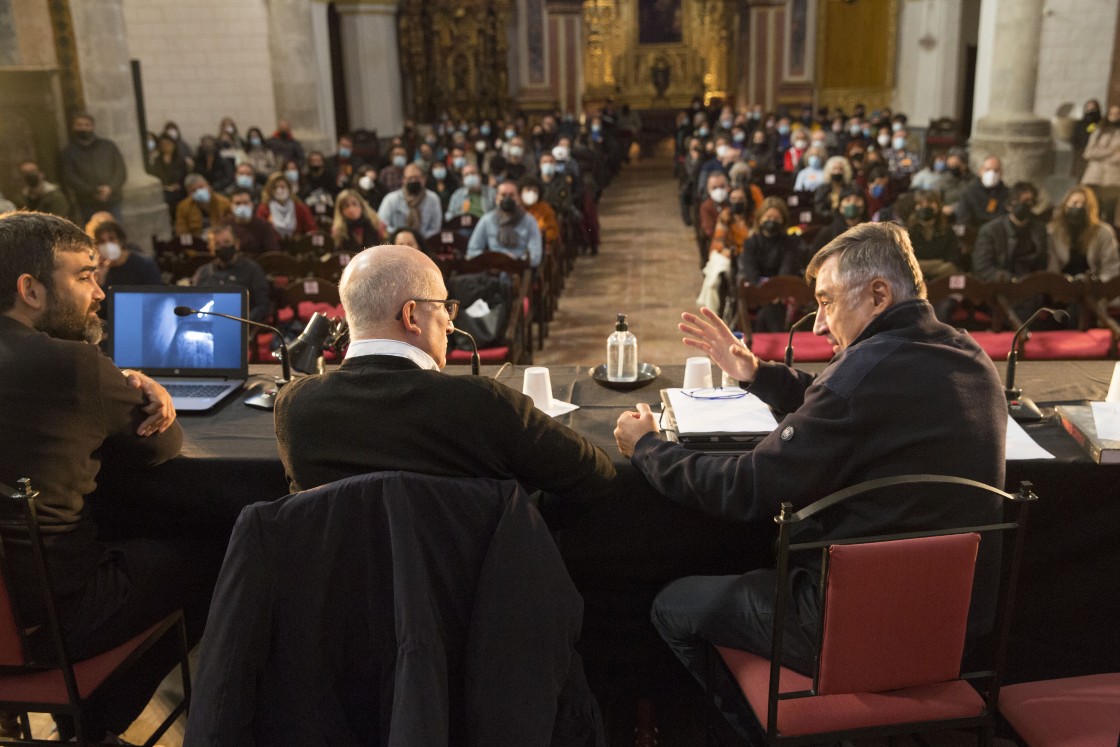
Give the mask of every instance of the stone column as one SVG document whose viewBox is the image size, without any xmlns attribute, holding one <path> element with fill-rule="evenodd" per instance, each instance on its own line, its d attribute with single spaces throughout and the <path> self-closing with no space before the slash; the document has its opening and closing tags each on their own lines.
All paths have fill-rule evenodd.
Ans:
<svg viewBox="0 0 1120 747">
<path fill-rule="evenodd" d="M 1034 113 L 1044 0 L 1001 0 L 997 5 L 990 66 L 990 89 L 987 113 L 978 120 L 971 140 L 970 161 L 976 171 L 985 157 L 992 154 L 999 156 L 1003 164 L 1003 180 L 1008 184 L 1022 180 L 1029 181 L 1040 187 L 1053 170 L 1054 157 L 1050 121 Z M 976 101 L 977 108 L 983 110 L 983 102 Z"/>
<path fill-rule="evenodd" d="M 550 33 L 556 44 L 554 74 L 558 106 L 562 111 L 575 113 L 578 118 L 582 112 L 584 88 L 583 63 L 584 46 L 583 41 L 583 3 L 577 0 L 546 0 L 546 12 L 548 16 Z"/>
<path fill-rule="evenodd" d="M 170 220 L 159 181 L 147 173 L 143 160 L 124 18 L 120 0 L 71 0 L 70 7 L 75 30 L 80 73 L 87 109 L 95 118 L 95 128 L 98 135 L 116 142 L 123 156 L 129 174 L 124 186 L 122 211 L 125 226 L 135 243 L 145 251 L 150 251 L 149 237 L 154 235 L 165 239 L 171 236 Z"/>
<path fill-rule="evenodd" d="M 285 119 L 290 123 L 294 136 L 304 144 L 305 151 L 319 149 L 329 153 L 334 151 L 333 113 L 325 102 L 334 98 L 321 96 L 323 86 L 330 86 L 329 77 L 325 82 L 320 74 L 319 53 L 316 43 L 316 24 L 311 0 L 269 0 L 269 46 L 271 54 L 273 87 L 278 119 Z"/>
<path fill-rule="evenodd" d="M 368 129 L 376 131 L 381 138 L 390 137 L 402 131 L 404 117 L 397 21 L 398 0 L 341 0 L 335 3 L 340 19 L 340 34 L 342 45 L 344 74 L 351 130 Z"/>
</svg>

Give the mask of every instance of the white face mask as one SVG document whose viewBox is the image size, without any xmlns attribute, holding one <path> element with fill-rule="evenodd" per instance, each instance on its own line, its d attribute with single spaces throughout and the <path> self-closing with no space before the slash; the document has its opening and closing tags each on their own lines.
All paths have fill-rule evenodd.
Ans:
<svg viewBox="0 0 1120 747">
<path fill-rule="evenodd" d="M 101 256 L 106 260 L 110 262 L 118 261 L 122 253 L 122 249 L 119 243 L 115 242 L 106 242 L 99 245 L 98 249 Z"/>
<path fill-rule="evenodd" d="M 984 171 L 981 177 L 981 180 L 984 187 L 991 188 L 999 184 L 1001 178 L 999 172 L 991 169 Z"/>
<path fill-rule="evenodd" d="M 716 147 L 716 155 L 718 159 L 723 159 L 727 154 L 730 147 L 722 143 Z"/>
<path fill-rule="evenodd" d="M 569 151 L 567 147 L 563 146 L 555 146 L 552 150 L 553 157 L 558 161 L 566 161 L 569 156 Z"/>
<path fill-rule="evenodd" d="M 273 196 L 275 200 L 282 203 L 286 202 L 290 196 L 289 190 L 286 188 L 278 188 L 274 190 Z"/>
<path fill-rule="evenodd" d="M 534 191 L 523 191 L 521 197 L 522 204 L 526 206 L 531 206 L 537 203 L 538 199 L 538 193 Z"/>
<path fill-rule="evenodd" d="M 475 148 L 478 153 L 482 153 L 486 151 L 487 147 L 487 144 L 485 140 L 480 140 L 475 143 Z"/>
<path fill-rule="evenodd" d="M 521 146 L 513 145 L 509 147 L 509 153 L 510 157 L 517 158 L 521 157 L 523 154 L 523 149 Z"/>
<path fill-rule="evenodd" d="M 884 148 L 888 147 L 891 139 L 889 135 L 883 134 L 877 137 L 877 141 L 880 146 Z"/>
<path fill-rule="evenodd" d="M 472 173 L 464 176 L 463 183 L 469 190 L 477 190 L 481 185 L 481 179 L 479 175 Z"/>
<path fill-rule="evenodd" d="M 711 190 L 709 194 L 712 199 L 717 203 L 723 203 L 727 199 L 728 191 L 726 188 L 719 187 Z"/>
<path fill-rule="evenodd" d="M 371 191 L 374 185 L 373 179 L 367 175 L 368 176 L 361 176 L 358 182 L 359 188 L 365 191 Z"/>
<path fill-rule="evenodd" d="M 808 146 L 808 142 L 803 140 L 799 140 L 794 143 L 795 147 L 799 150 L 805 150 Z"/>
</svg>

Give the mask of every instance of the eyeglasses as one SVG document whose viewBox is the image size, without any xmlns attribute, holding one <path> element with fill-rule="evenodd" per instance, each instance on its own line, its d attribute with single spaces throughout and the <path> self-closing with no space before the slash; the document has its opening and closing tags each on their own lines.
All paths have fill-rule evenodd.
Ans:
<svg viewBox="0 0 1120 747">
<path fill-rule="evenodd" d="M 746 396 L 747 392 L 741 388 L 723 387 L 703 387 L 705 388 L 687 389 L 682 390 L 683 394 L 691 398 L 701 400 L 725 400 L 738 399 Z"/>
<path fill-rule="evenodd" d="M 408 300 L 418 303 L 427 302 L 442 304 L 447 312 L 450 320 L 454 320 L 457 316 L 460 304 L 460 300 L 450 299 L 439 299 L 413 298 Z M 394 319 L 400 321 L 403 317 L 403 306 Z"/>
</svg>

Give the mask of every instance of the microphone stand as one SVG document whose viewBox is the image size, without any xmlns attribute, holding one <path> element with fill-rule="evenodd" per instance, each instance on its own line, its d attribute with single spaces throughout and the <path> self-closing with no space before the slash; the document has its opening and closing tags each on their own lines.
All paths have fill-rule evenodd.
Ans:
<svg viewBox="0 0 1120 747">
<path fill-rule="evenodd" d="M 278 356 L 282 369 L 282 376 L 275 379 L 276 389 L 255 393 L 246 398 L 245 405 L 253 408 L 270 411 L 274 409 L 276 397 L 280 388 L 291 381 L 291 374 L 289 354 L 287 345 L 281 332 L 275 327 L 248 319 L 211 311 L 203 311 L 184 306 L 179 306 L 174 309 L 175 316 L 185 317 L 194 314 L 216 316 L 267 330 L 275 334 L 279 342 Z"/>
<path fill-rule="evenodd" d="M 798 329 L 803 326 L 803 324 L 817 315 L 817 311 L 812 311 L 807 314 L 795 322 L 791 326 L 786 349 L 784 362 L 787 367 L 792 367 L 794 354 L 793 344 L 794 332 Z"/>
<path fill-rule="evenodd" d="M 464 335 L 470 342 L 472 347 L 471 368 L 472 375 L 480 375 L 480 357 L 476 341 L 472 335 L 464 330 L 457 328 L 452 332 Z"/>
<path fill-rule="evenodd" d="M 1013 338 L 1011 348 L 1008 354 L 1005 393 L 1008 404 L 1008 412 L 1014 420 L 1022 422 L 1036 422 L 1042 420 L 1042 413 L 1035 403 L 1030 399 L 1021 396 L 1023 389 L 1014 387 L 1015 377 L 1015 371 L 1018 358 L 1018 348 L 1021 337 L 1025 334 L 1029 340 L 1029 325 L 1044 312 L 1048 312 L 1057 322 L 1065 322 L 1070 316 L 1065 310 L 1041 307 L 1032 314 L 1018 329 Z"/>
</svg>

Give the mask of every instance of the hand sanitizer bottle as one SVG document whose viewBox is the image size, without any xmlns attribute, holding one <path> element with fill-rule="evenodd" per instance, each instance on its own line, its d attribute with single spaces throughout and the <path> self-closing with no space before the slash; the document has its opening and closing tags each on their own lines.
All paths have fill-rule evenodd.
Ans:
<svg viewBox="0 0 1120 747">
<path fill-rule="evenodd" d="M 635 336 L 629 332 L 625 313 L 617 315 L 616 330 L 607 340 L 607 377 L 608 381 L 629 382 L 636 381 L 638 376 L 637 341 Z"/>
</svg>

